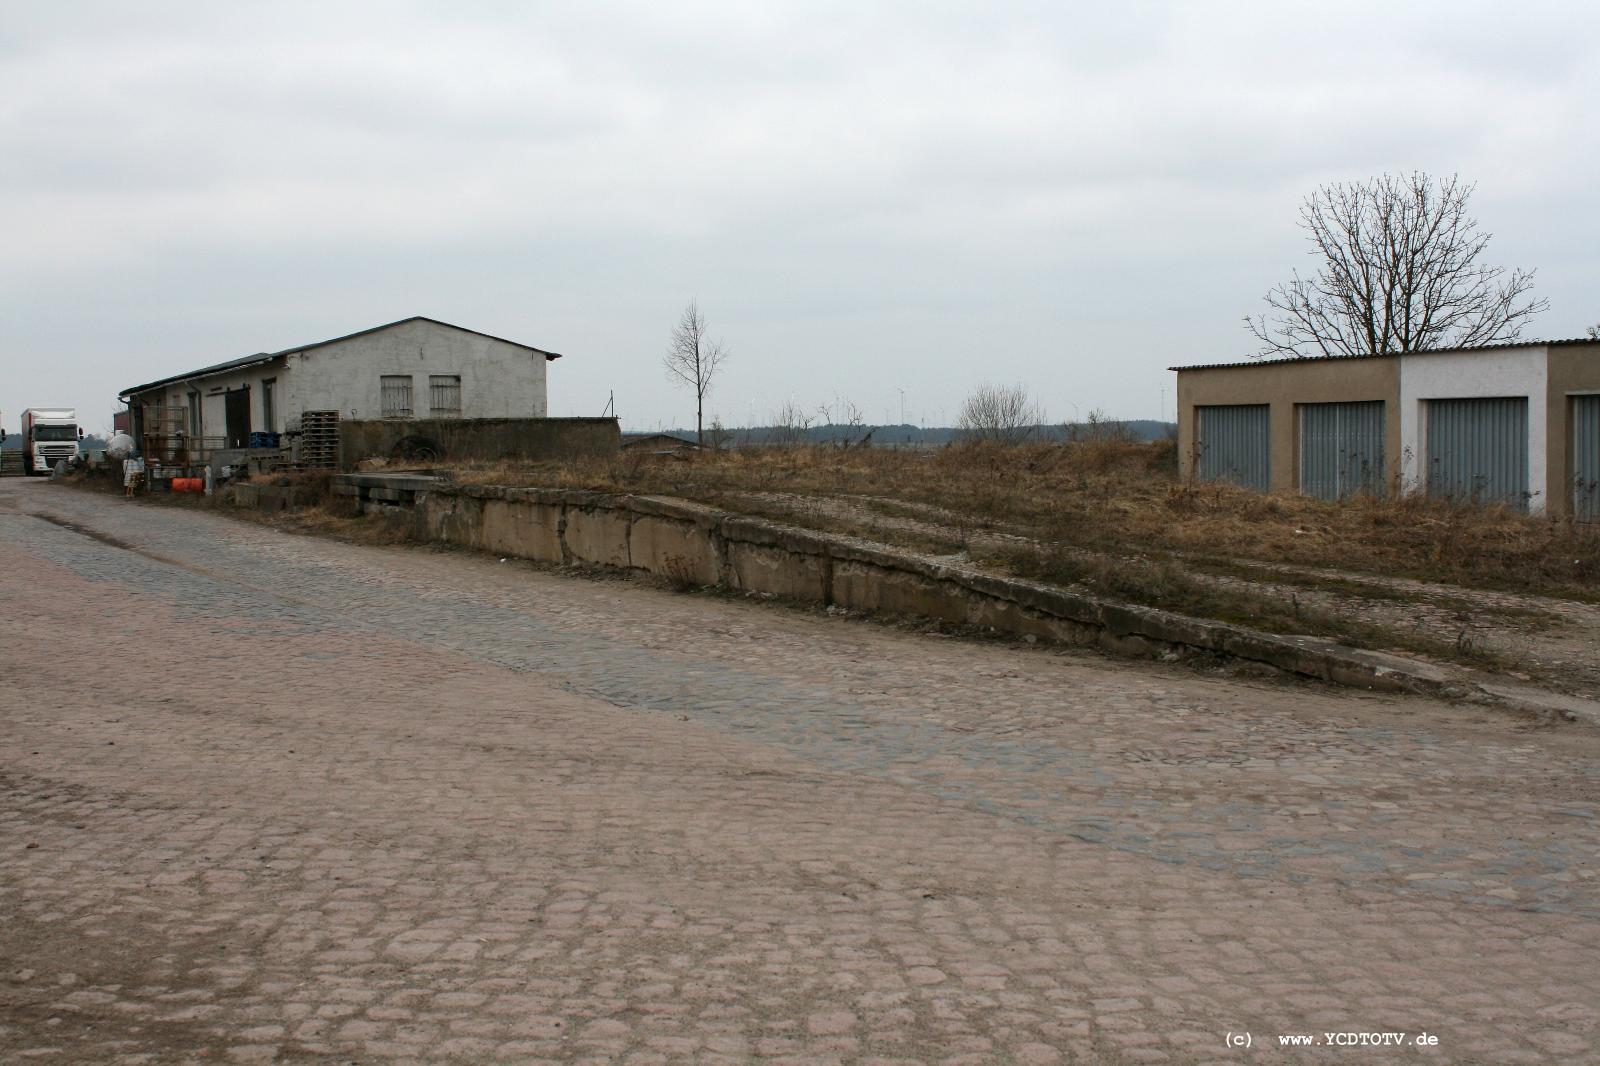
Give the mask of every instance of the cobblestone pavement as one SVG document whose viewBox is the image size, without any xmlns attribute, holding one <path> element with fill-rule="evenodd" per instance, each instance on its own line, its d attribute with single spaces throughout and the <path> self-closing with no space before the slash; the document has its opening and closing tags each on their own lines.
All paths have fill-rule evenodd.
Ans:
<svg viewBox="0 0 1600 1066">
<path fill-rule="evenodd" d="M 472 555 L 339 544 L 200 513 L 14 480 L 0 489 L 0 1061 L 680 1061 L 1157 1062 L 1393 1059 L 1371 1048 L 1278 1051 L 1279 1034 L 1428 1032 L 1439 1044 L 1397 1056 L 1446 1062 L 1595 1061 L 1600 1040 L 1600 740 L 1578 726 L 1540 726 L 1487 710 L 1275 682 L 1241 680 L 1037 648 L 964 642 L 735 600 L 576 577 Z"/>
</svg>

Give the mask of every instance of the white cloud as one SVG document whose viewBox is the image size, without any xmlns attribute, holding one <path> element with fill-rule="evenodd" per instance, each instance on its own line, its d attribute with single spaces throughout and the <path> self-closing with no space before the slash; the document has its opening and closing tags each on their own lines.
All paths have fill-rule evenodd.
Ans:
<svg viewBox="0 0 1600 1066">
<path fill-rule="evenodd" d="M 21 368 L 10 387 L 108 409 L 117 386 L 215 358 L 332 335 L 409 313 L 429 313 L 569 352 L 552 379 L 554 410 L 587 410 L 615 384 L 640 421 L 675 420 L 688 408 L 655 370 L 661 342 L 681 300 L 697 293 L 736 351 L 718 400 L 740 419 L 796 393 L 855 395 L 874 410 L 905 380 L 949 411 L 977 378 L 1023 379 L 1067 404 L 1149 416 L 1170 361 L 1240 355 L 1249 348 L 1238 321 L 1302 254 L 1293 222 L 1297 200 L 1316 183 L 1420 167 L 1479 179 L 1478 210 L 1506 261 L 1536 267 L 1554 309 L 1540 328 L 1562 335 L 1594 319 L 1600 268 L 1589 185 L 1597 168 L 1600 18 L 1581 5 L 1522 4 L 1514 21 L 1491 4 L 1127 4 L 1103 10 L 1064 5 L 814 4 L 276 4 L 271 7 L 179 3 L 12 5 L 0 36 L 0 359 Z"/>
</svg>

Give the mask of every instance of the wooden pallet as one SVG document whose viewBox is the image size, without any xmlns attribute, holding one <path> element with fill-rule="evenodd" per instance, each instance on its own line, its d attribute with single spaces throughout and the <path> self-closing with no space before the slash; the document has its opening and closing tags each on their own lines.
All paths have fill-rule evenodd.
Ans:
<svg viewBox="0 0 1600 1066">
<path fill-rule="evenodd" d="M 302 414 L 300 422 L 299 462 L 302 467 L 308 469 L 337 469 L 339 462 L 340 440 L 338 411 L 307 411 Z"/>
</svg>

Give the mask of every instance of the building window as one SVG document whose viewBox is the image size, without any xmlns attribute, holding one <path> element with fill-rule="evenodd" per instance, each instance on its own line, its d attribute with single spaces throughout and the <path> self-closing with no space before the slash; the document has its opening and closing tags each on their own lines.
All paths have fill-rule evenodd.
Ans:
<svg viewBox="0 0 1600 1066">
<path fill-rule="evenodd" d="M 198 391 L 187 393 L 188 409 L 188 433 L 193 436 L 198 436 L 202 434 L 201 395 Z"/>
<path fill-rule="evenodd" d="M 383 375 L 381 379 L 381 404 L 383 418 L 409 418 L 413 416 L 412 379 L 411 375 Z"/>
<path fill-rule="evenodd" d="M 459 375 L 430 375 L 429 381 L 430 393 L 430 414 L 435 417 L 461 417 L 461 380 Z"/>
<path fill-rule="evenodd" d="M 262 393 L 263 427 L 268 432 L 273 432 L 275 423 L 275 393 L 276 379 L 264 379 L 262 383 Z"/>
</svg>

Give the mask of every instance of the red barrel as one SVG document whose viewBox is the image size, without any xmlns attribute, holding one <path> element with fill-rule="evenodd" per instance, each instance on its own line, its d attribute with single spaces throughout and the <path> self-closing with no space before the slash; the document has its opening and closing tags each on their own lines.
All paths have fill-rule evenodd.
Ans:
<svg viewBox="0 0 1600 1066">
<path fill-rule="evenodd" d="M 171 482 L 173 493 L 181 492 L 204 493 L 204 479 L 195 477 L 186 478 L 174 477 Z"/>
</svg>

